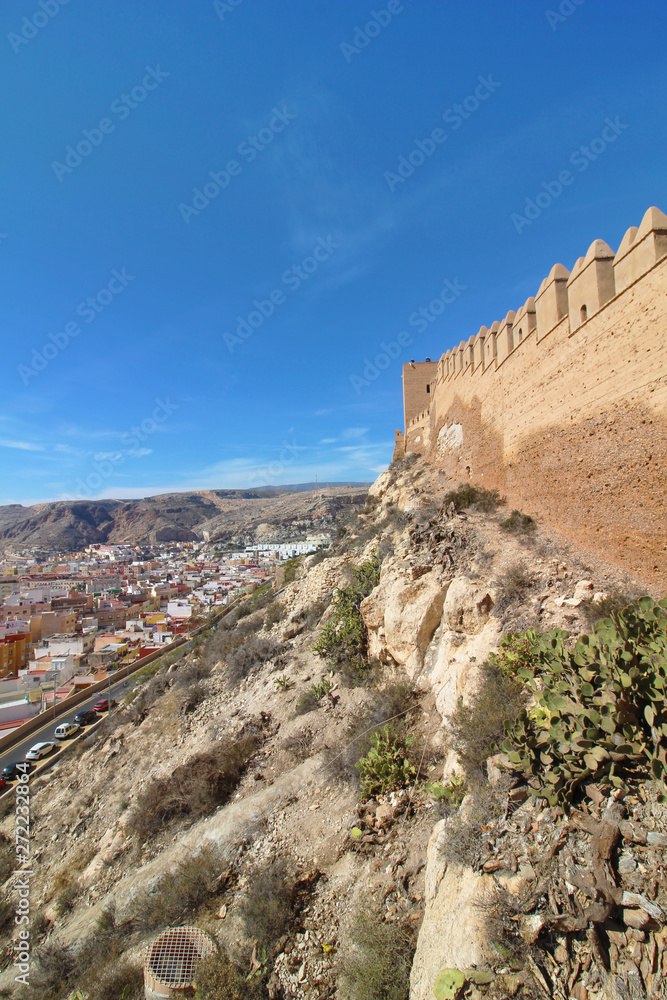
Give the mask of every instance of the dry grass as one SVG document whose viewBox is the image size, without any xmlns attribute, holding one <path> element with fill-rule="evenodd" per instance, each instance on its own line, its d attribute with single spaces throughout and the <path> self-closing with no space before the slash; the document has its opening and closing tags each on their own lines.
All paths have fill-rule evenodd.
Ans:
<svg viewBox="0 0 667 1000">
<path fill-rule="evenodd" d="M 261 732 L 258 727 L 248 727 L 241 737 L 221 740 L 208 751 L 195 756 L 185 764 L 175 768 L 171 777 L 154 779 L 137 798 L 129 826 L 141 843 L 161 830 L 175 817 L 184 815 L 195 819 L 209 814 L 225 803 L 237 786 L 248 763 L 257 750 L 262 740 Z"/>
<path fill-rule="evenodd" d="M 410 991 L 409 978 L 416 941 L 415 928 L 409 930 L 397 924 L 385 924 L 377 917 L 361 911 L 356 916 L 351 933 L 351 947 L 343 955 L 339 961 L 342 984 L 342 997 L 346 1000 L 408 1000 Z"/>
<path fill-rule="evenodd" d="M 237 683 L 248 676 L 268 661 L 273 660 L 276 666 L 282 666 L 284 662 L 283 655 L 286 648 L 284 644 L 273 639 L 254 636 L 239 644 L 227 657 L 227 678 L 230 683 Z"/>
<path fill-rule="evenodd" d="M 534 585 L 534 578 L 524 561 L 518 561 L 509 565 L 498 577 L 496 583 L 497 594 L 495 608 L 495 613 L 499 614 L 506 610 L 512 605 L 524 598 L 527 592 Z"/>
<path fill-rule="evenodd" d="M 250 883 L 249 892 L 239 905 L 239 913 L 244 923 L 248 937 L 257 941 L 267 952 L 288 928 L 294 916 L 293 889 L 295 880 L 290 875 L 285 861 L 278 859 L 271 867 L 255 873 Z"/>
<path fill-rule="evenodd" d="M 493 753 L 504 736 L 506 724 L 511 724 L 516 718 L 524 700 L 520 685 L 486 663 L 482 668 L 482 677 L 479 687 L 466 706 L 461 700 L 448 722 L 448 744 L 456 752 L 459 762 L 472 782 L 480 783 L 484 781 L 486 761 Z"/>
<path fill-rule="evenodd" d="M 243 1000 L 259 1000 L 266 995 L 260 983 L 246 980 L 223 951 L 208 958 L 201 963 L 197 971 L 195 1000 Z"/>
<path fill-rule="evenodd" d="M 153 887 L 135 900 L 133 920 L 142 929 L 155 929 L 166 926 L 178 926 L 191 917 L 218 892 L 224 872 L 224 863 L 220 851 L 215 846 L 206 846 L 196 854 L 184 860 L 173 870 L 162 875 Z"/>
</svg>

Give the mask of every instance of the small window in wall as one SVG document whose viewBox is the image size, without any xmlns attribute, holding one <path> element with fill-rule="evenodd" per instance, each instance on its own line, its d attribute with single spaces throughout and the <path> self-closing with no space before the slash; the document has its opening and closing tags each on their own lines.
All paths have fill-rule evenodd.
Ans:
<svg viewBox="0 0 667 1000">
<path fill-rule="evenodd" d="M 519 344 L 522 340 L 522 337 L 523 333 L 522 328 L 520 328 L 518 334 L 518 338 Z"/>
<path fill-rule="evenodd" d="M 427 384 L 426 387 L 426 392 L 429 393 L 430 393 L 430 384 Z"/>
<path fill-rule="evenodd" d="M 582 305 L 580 311 L 581 321 L 582 323 L 586 321 L 587 319 L 587 307 L 586 305 Z"/>
</svg>

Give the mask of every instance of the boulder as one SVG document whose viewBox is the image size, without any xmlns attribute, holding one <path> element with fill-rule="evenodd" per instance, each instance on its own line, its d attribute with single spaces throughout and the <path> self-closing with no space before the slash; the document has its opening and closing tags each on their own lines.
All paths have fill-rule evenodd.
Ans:
<svg viewBox="0 0 667 1000">
<path fill-rule="evenodd" d="M 429 572 L 415 581 L 397 580 L 392 584 L 386 596 L 384 616 L 385 645 L 392 658 L 398 663 L 404 665 L 413 679 L 420 673 L 423 666 L 424 654 L 440 621 L 444 602 L 447 594 L 447 584 L 442 582 L 434 572 Z"/>
<path fill-rule="evenodd" d="M 483 629 L 488 619 L 494 604 L 492 597 L 486 589 L 478 587 L 475 583 L 463 576 L 459 576 L 452 581 L 448 589 L 442 612 L 443 625 L 450 630 L 468 634 L 476 634 Z"/>
</svg>

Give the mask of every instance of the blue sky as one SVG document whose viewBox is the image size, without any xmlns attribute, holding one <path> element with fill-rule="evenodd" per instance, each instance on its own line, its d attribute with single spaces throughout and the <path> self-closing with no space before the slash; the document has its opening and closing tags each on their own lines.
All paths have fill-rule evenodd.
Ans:
<svg viewBox="0 0 667 1000">
<path fill-rule="evenodd" d="M 614 246 L 652 203 L 667 210 L 664 42 L 667 8 L 659 1 L 582 0 L 448 3 L 424 0 L 229 0 L 172 0 L 140 4 L 126 0 L 9 0 L 0 13 L 3 154 L 0 241 L 2 372 L 0 411 L 0 503 L 29 502 L 79 496 L 131 497 L 175 490 L 238 487 L 320 480 L 372 480 L 391 460 L 394 429 L 401 425 L 401 362 L 435 357 L 524 302 L 557 260 L 570 267 L 598 236 Z M 573 178 L 532 221 L 521 221 L 525 206 L 567 169 Z M 419 313 L 447 287 L 455 288 L 439 315 Z M 395 339 L 403 330 L 413 339 L 406 348 Z"/>
</svg>

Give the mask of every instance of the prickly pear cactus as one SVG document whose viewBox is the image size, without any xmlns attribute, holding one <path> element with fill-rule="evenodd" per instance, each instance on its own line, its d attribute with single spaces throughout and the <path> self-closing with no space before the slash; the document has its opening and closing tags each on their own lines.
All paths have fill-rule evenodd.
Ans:
<svg viewBox="0 0 667 1000">
<path fill-rule="evenodd" d="M 657 603 L 645 596 L 634 606 L 598 623 L 593 634 L 580 637 L 572 650 L 566 644 L 569 634 L 559 629 L 543 635 L 530 630 L 524 637 L 530 649 L 522 650 L 524 664 L 514 674 L 532 692 L 532 708 L 522 710 L 501 746 L 512 768 L 526 774 L 534 794 L 555 805 L 569 802 L 580 783 L 592 780 L 602 787 L 627 788 L 632 778 L 649 774 L 664 783 L 667 769 L 667 598 Z"/>
</svg>

